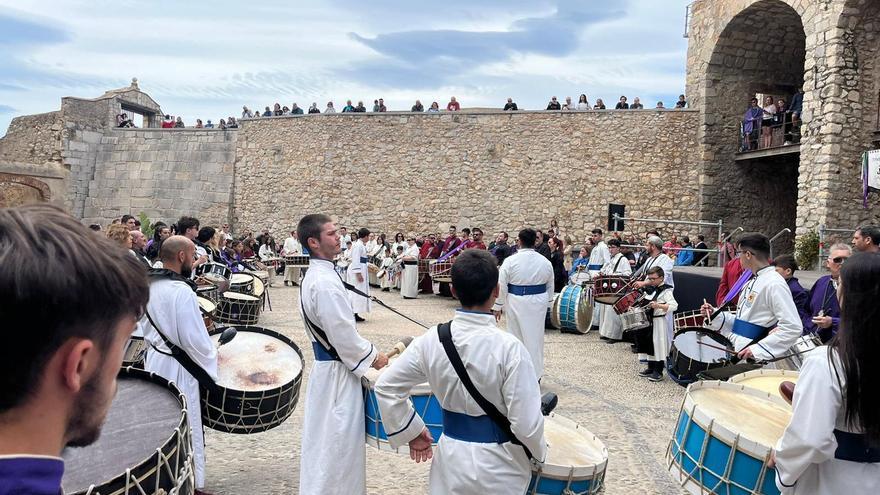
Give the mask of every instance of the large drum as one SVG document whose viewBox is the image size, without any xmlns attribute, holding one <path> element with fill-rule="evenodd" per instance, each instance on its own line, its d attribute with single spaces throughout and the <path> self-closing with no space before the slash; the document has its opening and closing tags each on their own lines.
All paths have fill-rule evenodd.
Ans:
<svg viewBox="0 0 880 495">
<path fill-rule="evenodd" d="M 785 369 L 793 371 L 799 371 L 807 353 L 815 348 L 823 345 L 818 335 L 812 334 L 799 337 L 794 346 L 790 349 L 786 358 L 776 363 L 776 368 L 781 369 Z"/>
<path fill-rule="evenodd" d="M 231 276 L 229 291 L 245 294 L 253 294 L 255 276 L 248 273 L 236 273 Z"/>
<path fill-rule="evenodd" d="M 205 298 L 216 304 L 219 301 L 220 293 L 218 286 L 210 283 L 205 285 L 201 285 L 197 286 L 196 292 L 197 296 Z"/>
<path fill-rule="evenodd" d="M 216 309 L 216 305 L 210 300 L 203 297 L 197 296 L 197 300 L 203 319 L 206 328 L 209 333 L 214 329 L 214 321 Z"/>
<path fill-rule="evenodd" d="M 132 335 L 127 342 L 124 351 L 122 365 L 123 368 L 128 367 L 133 367 L 143 369 L 145 356 L 148 345 L 142 336 Z"/>
<path fill-rule="evenodd" d="M 375 385 L 382 371 L 369 368 L 362 379 L 364 402 L 365 425 L 366 435 L 366 444 L 382 450 L 408 454 L 408 447 L 404 446 L 398 449 L 393 449 L 387 439 L 387 434 L 382 420 L 374 390 Z M 443 432 L 443 412 L 438 400 L 433 395 L 428 384 L 424 383 L 413 388 L 410 393 L 412 402 L 417 414 L 421 417 L 432 436 L 435 446 Z"/>
<path fill-rule="evenodd" d="M 550 314 L 551 322 L 554 328 L 559 328 L 562 332 L 585 334 L 590 331 L 593 315 L 593 304 L 591 296 L 591 288 L 578 285 L 567 285 L 561 292 L 557 294 L 554 300 Z"/>
<path fill-rule="evenodd" d="M 243 434 L 266 431 L 283 423 L 292 413 L 298 401 L 303 371 L 303 359 L 301 351 L 292 340 L 272 330 L 252 326 L 239 328 L 235 338 L 218 349 L 218 375 L 217 386 L 213 391 L 203 387 L 201 391 L 203 424 L 218 431 Z M 221 332 L 218 328 L 212 335 L 212 340 L 217 343 Z"/>
<path fill-rule="evenodd" d="M 196 275 L 202 277 L 206 280 L 215 285 L 218 286 L 221 292 L 227 290 L 233 272 L 226 265 L 210 262 L 200 265 L 196 270 Z"/>
<path fill-rule="evenodd" d="M 717 381 L 703 381 L 689 385 L 667 453 L 668 468 L 674 477 L 692 494 L 779 494 L 775 482 L 776 471 L 767 465 L 772 448 L 782 435 L 791 418 L 791 409 L 782 398 L 740 385 Z"/>
<path fill-rule="evenodd" d="M 308 268 L 309 264 L 309 255 L 290 255 L 285 257 L 285 266 L 289 267 Z"/>
<path fill-rule="evenodd" d="M 675 334 L 667 361 L 667 369 L 669 377 L 681 385 L 687 385 L 699 379 L 699 374 L 708 370 L 728 366 L 727 360 L 733 355 L 727 352 L 700 343 L 704 343 L 717 347 L 721 347 L 732 352 L 734 348 L 733 344 L 722 334 L 708 330 L 695 328 L 689 328 Z"/>
<path fill-rule="evenodd" d="M 601 275 L 594 278 L 593 285 L 593 297 L 596 302 L 611 305 L 615 303 L 629 291 L 629 278 L 613 275 Z"/>
<path fill-rule="evenodd" d="M 603 486 L 608 457 L 607 449 L 597 437 L 573 421 L 552 412 L 544 421 L 544 433 L 548 447 L 546 460 L 531 469 L 533 474 L 526 494 L 564 495 L 575 494 L 580 495 L 597 494 Z"/>
<path fill-rule="evenodd" d="M 632 306 L 644 298 L 644 294 L 636 289 L 622 296 L 616 303 L 615 301 L 612 306 L 616 314 L 621 315 L 628 311 Z"/>
<path fill-rule="evenodd" d="M 228 324 L 239 325 L 254 325 L 258 322 L 261 309 L 261 299 L 252 295 L 228 291 L 224 292 L 217 305 L 216 317 L 217 321 Z"/>
<path fill-rule="evenodd" d="M 692 311 L 676 313 L 673 322 L 674 323 L 673 327 L 676 334 L 687 329 L 699 329 L 704 328 L 704 325 L 706 314 L 698 310 L 696 311 Z"/>
<path fill-rule="evenodd" d="M 766 393 L 772 396 L 781 396 L 779 393 L 779 387 L 782 382 L 788 381 L 796 384 L 799 377 L 799 372 L 795 371 L 776 369 L 758 369 L 735 375 L 729 378 L 728 382 L 733 383 L 758 390 Z"/>
<path fill-rule="evenodd" d="M 447 261 L 439 262 L 435 261 L 429 265 L 429 274 L 433 281 L 439 283 L 451 283 L 451 271 L 453 262 Z"/>
<path fill-rule="evenodd" d="M 623 332 L 631 332 L 649 327 L 651 324 L 651 318 L 648 316 L 646 307 L 631 307 L 629 310 L 619 315 Z"/>
<path fill-rule="evenodd" d="M 129 368 L 120 370 L 117 393 L 112 402 L 99 439 L 92 445 L 82 448 L 66 448 L 62 453 L 65 464 L 62 486 L 64 493 L 80 495 L 91 494 L 99 495 L 116 494 L 134 495 L 151 494 L 193 494 L 194 486 L 191 437 L 184 397 L 174 384 L 157 375 L 141 370 Z"/>
</svg>

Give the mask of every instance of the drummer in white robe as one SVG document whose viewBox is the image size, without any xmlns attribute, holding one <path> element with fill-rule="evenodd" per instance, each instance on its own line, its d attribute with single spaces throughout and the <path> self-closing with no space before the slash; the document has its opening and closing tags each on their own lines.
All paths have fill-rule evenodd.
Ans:
<svg viewBox="0 0 880 495">
<path fill-rule="evenodd" d="M 531 477 L 530 461 L 523 448 L 510 442 L 495 425 L 462 384 L 439 339 L 438 330 L 436 326 L 417 339 L 380 376 L 375 386 L 375 392 L 390 444 L 395 448 L 408 445 L 411 457 L 418 462 L 432 458 L 431 435 L 407 398 L 412 387 L 427 381 L 444 411 L 444 432 L 438 443 L 430 474 L 430 493 L 434 495 L 459 494 L 485 495 L 495 493 L 525 494 Z M 546 455 L 540 392 L 527 350 L 515 337 L 498 331 L 490 309 L 499 291 L 497 261 L 486 251 L 470 250 L 461 253 L 452 269 L 453 290 L 463 307 L 457 311 L 451 323 L 451 333 L 454 344 L 476 389 L 504 415 L 510 420 L 512 433 L 538 460 L 543 461 Z M 502 266 L 513 260 L 511 256 Z M 534 255 L 546 261 L 539 253 Z"/>
<path fill-rule="evenodd" d="M 600 275 L 615 275 L 629 277 L 632 272 L 631 266 L 626 258 L 620 251 L 620 241 L 616 239 L 610 239 L 607 244 L 611 257 L 609 261 L 605 263 L 600 271 Z M 608 343 L 615 343 L 621 340 L 623 332 L 620 316 L 614 311 L 613 307 L 609 307 L 600 312 L 600 338 L 604 340 Z"/>
<path fill-rule="evenodd" d="M 370 294 L 369 278 L 367 265 L 369 260 L 366 249 L 366 243 L 370 233 L 369 229 L 361 228 L 358 232 L 358 239 L 353 243 L 350 254 L 351 260 L 346 273 L 347 281 L 356 288 L 368 295 Z M 363 315 L 370 312 L 371 302 L 369 299 L 351 292 L 349 295 L 351 305 L 356 321 L 364 321 Z"/>
<path fill-rule="evenodd" d="M 302 246 L 297 237 L 297 233 L 294 231 L 290 231 L 290 237 L 285 239 L 282 249 L 282 256 L 302 256 Z M 289 282 L 292 285 L 298 285 L 301 277 L 301 268 L 290 265 L 285 265 L 284 280 L 284 285 L 287 286 Z"/>
<path fill-rule="evenodd" d="M 803 325 L 786 281 L 769 263 L 769 239 L 761 233 L 744 234 L 740 239 L 738 249 L 743 268 L 752 271 L 753 277 L 745 286 L 740 296 L 737 312 L 723 312 L 710 323 L 711 328 L 718 330 L 730 340 L 742 359 L 752 358 L 763 361 L 771 360 L 788 354 L 802 333 Z M 702 306 L 701 311 L 713 313 L 716 309 L 707 303 Z"/>
<path fill-rule="evenodd" d="M 775 447 L 776 486 L 784 494 L 823 494 L 872 495 L 880 493 L 880 440 L 876 434 L 880 429 L 880 417 L 875 413 L 880 406 L 875 389 L 880 378 L 873 353 L 861 351 L 876 346 L 877 301 L 880 297 L 880 257 L 866 253 L 850 257 L 841 270 L 839 296 L 841 303 L 841 330 L 827 346 L 819 347 L 806 354 L 793 395 L 791 421 Z M 866 434 L 874 431 L 873 442 Z"/>
<path fill-rule="evenodd" d="M 639 280 L 633 283 L 634 288 L 642 288 L 650 284 L 646 280 L 648 270 L 653 267 L 659 267 L 663 270 L 664 276 L 664 284 L 674 287 L 673 271 L 674 263 L 671 258 L 663 253 L 663 240 L 659 237 L 651 234 L 647 239 L 645 246 L 645 255 L 647 259 L 635 273 L 633 277 Z M 671 333 L 673 328 L 672 319 L 673 312 L 668 312 L 666 316 L 667 320 L 667 338 L 671 341 L 672 337 Z M 649 356 L 643 353 L 639 353 L 638 358 L 640 362 L 647 363 Z"/>
<path fill-rule="evenodd" d="M 599 276 L 603 266 L 610 261 L 611 255 L 608 247 L 603 238 L 603 233 L 601 229 L 596 228 L 591 231 L 591 235 L 590 239 L 594 246 L 590 254 L 588 269 L 591 279 Z M 592 328 L 598 329 L 604 313 L 609 312 L 613 313 L 613 308 L 605 304 L 596 304 L 593 311 Z"/>
<path fill-rule="evenodd" d="M 502 264 L 499 275 L 499 295 L 492 309 L 499 320 L 503 312 L 507 312 L 507 331 L 523 342 L 531 357 L 536 376 L 539 381 L 544 373 L 544 327 L 547 311 L 554 298 L 554 273 L 550 261 L 534 250 L 537 234 L 534 229 L 527 228 L 520 231 L 518 235 L 519 250 Z"/>
<path fill-rule="evenodd" d="M 302 283 L 300 309 L 315 356 L 306 391 L 302 439 L 299 493 L 303 495 L 350 494 L 366 494 L 366 477 L 364 404 L 360 379 L 370 366 L 380 370 L 387 362 L 387 357 L 376 350 L 372 344 L 358 334 L 351 316 L 353 312 L 347 292 L 331 261 L 340 251 L 339 238 L 336 227 L 327 215 L 315 214 L 304 217 L 298 224 L 299 237 L 311 253 L 310 264 Z"/>
<path fill-rule="evenodd" d="M 655 382 L 663 380 L 666 358 L 670 350 L 670 344 L 667 314 L 673 314 L 679 306 L 674 298 L 672 287 L 664 283 L 665 275 L 664 270 L 657 265 L 648 269 L 647 278 L 650 287 L 646 291 L 645 298 L 649 301 L 649 307 L 652 313 L 651 328 L 651 340 L 649 347 L 653 348 L 653 353 L 648 355 L 647 364 L 647 369 L 639 372 L 639 375 Z"/>
<path fill-rule="evenodd" d="M 401 258 L 403 269 L 401 280 L 401 296 L 405 299 L 415 299 L 418 294 L 418 284 L 419 276 L 418 271 L 419 247 L 416 243 L 414 237 L 410 237 L 407 241 L 407 246 Z"/>
<path fill-rule="evenodd" d="M 173 272 L 161 277 L 152 277 L 147 314 L 171 343 L 180 348 L 213 379 L 217 380 L 217 351 L 206 331 L 194 288 L 187 283 L 191 275 L 195 245 L 183 236 L 171 236 L 163 242 L 160 253 L 164 269 Z M 199 383 L 174 357 L 162 353 L 171 352 L 149 320 L 144 327 L 145 340 L 151 345 L 146 352 L 145 369 L 175 383 L 186 397 L 187 407 L 187 417 L 192 434 L 193 454 L 196 488 L 205 487 L 205 459 Z"/>
</svg>

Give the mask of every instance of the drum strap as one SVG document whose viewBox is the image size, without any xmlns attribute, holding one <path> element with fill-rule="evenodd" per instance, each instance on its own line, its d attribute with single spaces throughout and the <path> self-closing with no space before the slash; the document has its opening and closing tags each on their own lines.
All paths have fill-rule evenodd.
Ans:
<svg viewBox="0 0 880 495">
<path fill-rule="evenodd" d="M 148 311 L 144 311 L 150 323 L 162 339 L 170 351 L 169 353 L 159 350 L 156 346 L 151 343 L 151 347 L 157 352 L 173 357 L 188 373 L 196 379 L 201 386 L 210 390 L 216 389 L 217 385 L 211 376 L 180 347 L 171 342 L 159 328 L 154 321 Z"/>
<path fill-rule="evenodd" d="M 511 429 L 510 421 L 489 401 L 478 391 L 470 378 L 452 339 L 451 332 L 451 321 L 437 325 L 439 338 L 449 359 L 459 378 L 471 396 L 501 431 L 509 436 L 512 443 L 521 446 L 530 460 L 534 462 L 534 457 L 528 448 L 516 438 Z"/>
<path fill-rule="evenodd" d="M 301 297 L 301 305 L 303 317 L 306 323 L 305 327 L 315 340 L 318 345 L 334 360 L 341 361 L 337 352 L 330 343 L 328 338 L 325 332 L 311 321 L 307 315 Z"/>
</svg>

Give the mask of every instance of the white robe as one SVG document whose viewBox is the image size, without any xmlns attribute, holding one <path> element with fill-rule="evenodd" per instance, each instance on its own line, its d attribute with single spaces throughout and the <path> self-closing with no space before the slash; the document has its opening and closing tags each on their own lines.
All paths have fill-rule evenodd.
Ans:
<svg viewBox="0 0 880 495">
<path fill-rule="evenodd" d="M 656 257 L 647 259 L 643 265 L 635 272 L 635 275 L 644 279 L 648 269 L 655 267 L 660 267 L 664 273 L 664 284 L 674 287 L 674 280 L 673 276 L 674 262 L 668 255 L 661 253 Z M 674 329 L 673 320 L 673 311 L 669 311 L 666 316 L 667 339 L 670 341 L 674 338 L 672 334 Z M 645 355 L 639 354 L 639 359 L 643 359 Z"/>
<path fill-rule="evenodd" d="M 838 444 L 832 430 L 838 430 L 861 433 L 861 429 L 848 427 L 845 418 L 846 409 L 841 389 L 845 384 L 845 376 L 836 351 L 833 351 L 836 374 L 828 355 L 828 347 L 822 346 L 806 354 L 796 386 L 792 404 L 793 412 L 790 423 L 775 447 L 776 453 L 776 485 L 783 494 L 825 494 L 870 495 L 880 493 L 880 463 L 860 463 L 836 459 L 835 454 Z M 782 483 L 795 486 L 786 487 Z"/>
<path fill-rule="evenodd" d="M 739 319 L 765 327 L 777 327 L 776 331 L 749 347 L 757 360 L 767 360 L 788 354 L 803 331 L 803 325 L 793 301 L 790 290 L 784 278 L 776 272 L 774 266 L 768 266 L 759 271 L 756 278 L 747 283 L 741 293 L 736 314 L 725 311 L 711 322 L 711 328 L 718 330 L 732 342 L 737 352 L 749 345 L 752 339 L 732 333 L 734 319 Z"/>
<path fill-rule="evenodd" d="M 284 242 L 283 247 L 283 255 L 287 256 L 302 255 L 302 246 L 298 239 L 289 236 Z M 301 276 L 301 268 L 285 265 L 284 281 L 298 284 Z"/>
<path fill-rule="evenodd" d="M 611 258 L 609 249 L 604 241 L 600 241 L 591 251 L 587 269 L 591 279 L 599 275 L 602 267 L 609 262 Z M 613 308 L 604 304 L 595 304 L 593 311 L 593 316 L 591 326 L 595 327 L 599 327 L 604 314 L 609 311 L 613 314 Z M 590 269 L 591 266 L 594 267 L 598 266 L 599 268 Z"/>
<path fill-rule="evenodd" d="M 357 333 L 348 294 L 331 262 L 312 258 L 302 283 L 300 313 L 307 315 L 310 321 L 324 331 L 330 344 L 339 354 L 341 361 L 315 361 L 310 372 L 306 391 L 302 438 L 300 477 L 300 495 L 350 494 L 364 494 L 366 490 L 366 476 L 364 404 L 360 379 L 375 359 L 378 352 L 371 343 Z M 314 337 L 307 331 L 310 341 L 315 342 Z"/>
<path fill-rule="evenodd" d="M 346 273 L 347 281 L 361 291 L 368 295 L 370 294 L 369 277 L 367 266 L 367 253 L 363 241 L 359 239 L 353 244 L 350 255 L 351 261 Z M 371 301 L 367 298 L 349 291 L 348 296 L 354 313 L 361 315 L 370 312 L 371 305 Z M 356 279 L 359 273 L 362 277 L 364 281 L 360 282 Z"/>
<path fill-rule="evenodd" d="M 195 293 L 187 284 L 179 281 L 161 279 L 150 284 L 150 295 L 147 311 L 166 337 L 174 344 L 180 347 L 202 368 L 215 380 L 217 379 L 217 351 L 206 331 Z M 175 383 L 186 397 L 187 405 L 187 416 L 192 435 L 196 487 L 201 488 L 205 482 L 205 459 L 199 386 L 198 381 L 172 357 L 155 351 L 152 347 L 148 347 L 145 362 L 145 369 L 155 373 Z M 144 336 L 146 341 L 164 352 L 170 352 L 152 325 L 148 321 L 144 327 Z"/>
<path fill-rule="evenodd" d="M 498 330 L 492 315 L 458 310 L 451 326 L 452 338 L 471 379 L 482 395 L 510 420 L 512 433 L 540 460 L 546 459 L 546 444 L 543 434 L 544 419 L 540 412 L 540 392 L 528 351 L 517 339 Z M 420 434 L 425 426 L 407 398 L 412 387 L 427 381 L 443 409 L 473 416 L 486 415 L 462 385 L 444 350 L 435 326 L 418 338 L 380 376 L 374 388 L 386 431 L 399 432 L 388 436 L 392 447 L 403 446 Z M 522 448 L 509 442 L 504 444 L 467 442 L 444 435 L 440 438 L 432 461 L 429 490 L 432 495 L 485 495 L 495 493 L 524 493 L 531 478 L 530 463 Z"/>
<path fill-rule="evenodd" d="M 665 362 L 670 350 L 670 331 L 667 316 L 672 314 L 677 310 L 678 306 L 677 302 L 674 298 L 672 288 L 667 288 L 657 297 L 655 293 L 646 299 L 669 305 L 668 311 L 657 309 L 653 311 L 652 325 L 654 354 L 646 356 L 649 360 Z"/>
<path fill-rule="evenodd" d="M 517 253 L 505 259 L 499 270 L 499 295 L 492 310 L 504 310 L 506 314 L 507 330 L 521 341 L 529 352 L 537 378 L 542 378 L 544 370 L 544 332 L 546 313 L 554 298 L 554 273 L 550 261 L 533 249 L 520 249 Z M 508 293 L 508 284 L 521 285 L 546 285 L 546 293 L 519 296 Z"/>
<path fill-rule="evenodd" d="M 595 306 L 601 306 L 600 311 L 599 330 L 601 335 L 607 338 L 617 340 L 622 339 L 623 333 L 621 317 L 615 312 L 612 306 L 598 304 Z M 614 275 L 627 276 L 631 275 L 632 270 L 624 254 L 618 253 L 607 262 L 603 266 L 599 273 L 602 275 Z"/>
<path fill-rule="evenodd" d="M 416 298 L 418 294 L 418 270 L 419 248 L 414 242 L 413 245 L 407 247 L 402 256 L 402 260 L 415 260 L 416 264 L 413 265 L 403 264 L 403 273 L 401 279 L 401 296 L 407 298 Z"/>
</svg>

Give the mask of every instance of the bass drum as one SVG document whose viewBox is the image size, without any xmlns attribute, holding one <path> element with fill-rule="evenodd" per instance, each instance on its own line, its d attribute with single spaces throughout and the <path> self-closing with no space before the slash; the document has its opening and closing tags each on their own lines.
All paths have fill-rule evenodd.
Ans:
<svg viewBox="0 0 880 495">
<path fill-rule="evenodd" d="M 562 332 L 584 334 L 590 331 L 593 315 L 593 307 L 590 286 L 568 285 L 555 297 L 550 313 L 550 321 L 553 328 L 559 328 Z"/>
<path fill-rule="evenodd" d="M 700 373 L 717 368 L 729 366 L 730 353 L 700 344 L 704 342 L 710 345 L 727 349 L 732 352 L 734 347 L 731 341 L 718 332 L 693 328 L 689 328 L 675 334 L 667 362 L 667 370 L 670 378 L 679 384 L 685 386 L 700 379 Z"/>
</svg>

